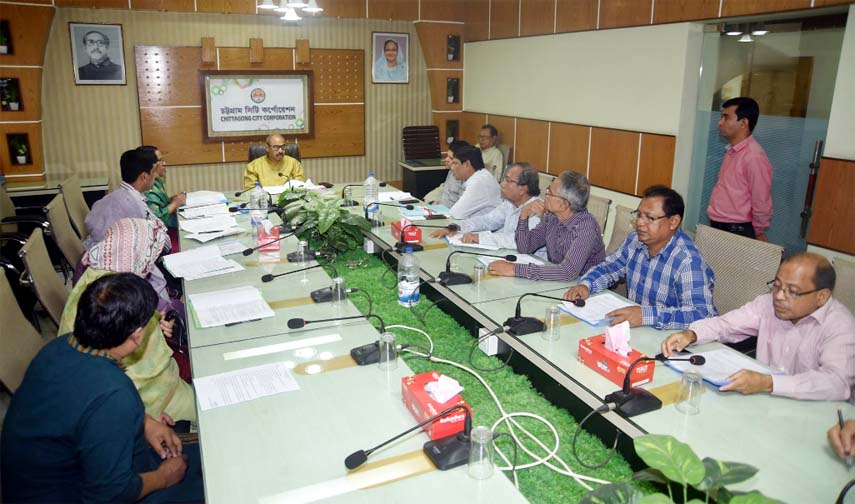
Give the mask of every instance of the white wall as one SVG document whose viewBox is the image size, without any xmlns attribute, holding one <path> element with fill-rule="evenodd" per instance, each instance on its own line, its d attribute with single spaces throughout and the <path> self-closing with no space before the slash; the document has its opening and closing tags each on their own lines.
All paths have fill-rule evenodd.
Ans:
<svg viewBox="0 0 855 504">
<path fill-rule="evenodd" d="M 824 152 L 824 156 L 844 159 L 855 160 L 855 4 L 849 6 L 849 11 L 835 87 L 827 137 Z"/>
</svg>

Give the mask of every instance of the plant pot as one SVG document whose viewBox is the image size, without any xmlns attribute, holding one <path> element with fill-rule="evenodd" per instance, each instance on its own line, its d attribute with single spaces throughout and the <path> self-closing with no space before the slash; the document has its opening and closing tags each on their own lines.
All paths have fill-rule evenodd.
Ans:
<svg viewBox="0 0 855 504">
<path fill-rule="evenodd" d="M 0 54 L 8 54 L 8 46 L 6 45 L 0 45 Z"/>
<path fill-rule="evenodd" d="M 20 106 L 19 102 L 9 102 L 9 104 L 8 104 L 11 111 L 18 111 Z"/>
<path fill-rule="evenodd" d="M 23 156 L 16 156 L 16 158 L 17 164 L 22 165 L 27 164 L 27 156 L 25 155 Z"/>
</svg>

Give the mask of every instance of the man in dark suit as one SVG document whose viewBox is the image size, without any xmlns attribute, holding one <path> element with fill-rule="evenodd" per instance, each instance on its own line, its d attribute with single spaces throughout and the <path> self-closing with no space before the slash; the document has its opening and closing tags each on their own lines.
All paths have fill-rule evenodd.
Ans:
<svg viewBox="0 0 855 504">
<path fill-rule="evenodd" d="M 106 35 L 98 31 L 92 30 L 86 33 L 82 39 L 85 50 L 90 59 L 89 64 L 78 67 L 78 75 L 80 80 L 122 80 L 122 67 L 109 59 L 108 52 L 110 41 Z"/>
</svg>

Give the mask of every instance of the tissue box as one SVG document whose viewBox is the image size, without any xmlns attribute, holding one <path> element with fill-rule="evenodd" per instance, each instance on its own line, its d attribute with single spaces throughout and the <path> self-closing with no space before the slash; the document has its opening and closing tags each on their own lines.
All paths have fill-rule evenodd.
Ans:
<svg viewBox="0 0 855 504">
<path fill-rule="evenodd" d="M 407 408 L 413 415 L 417 422 L 423 421 L 456 404 L 464 405 L 471 412 L 471 408 L 458 394 L 445 403 L 437 403 L 425 390 L 425 384 L 438 380 L 441 374 L 435 371 L 408 376 L 402 378 L 402 399 Z M 461 410 L 456 410 L 424 426 L 424 430 L 432 440 L 443 438 L 460 432 L 464 429 L 465 413 Z"/>
<path fill-rule="evenodd" d="M 400 220 L 391 222 L 391 233 L 393 238 L 399 242 L 414 243 L 422 243 L 422 232 L 421 228 L 414 226 L 407 227 L 404 231 L 404 238 L 401 237 L 401 229 L 412 223 L 405 220 Z"/>
<path fill-rule="evenodd" d="M 580 340 L 578 352 L 579 360 L 589 367 L 616 384 L 622 388 L 627 369 L 633 362 L 645 355 L 635 350 L 631 350 L 628 357 L 624 357 L 605 348 L 605 335 L 601 334 Z M 652 381 L 655 367 L 655 361 L 639 363 L 633 370 L 630 381 L 631 386 L 638 386 Z"/>
<path fill-rule="evenodd" d="M 265 232 L 263 226 L 258 226 L 258 230 L 257 245 L 260 246 L 259 251 L 279 251 L 281 242 L 277 241 L 280 236 L 280 230 L 279 226 L 272 226 L 270 233 Z"/>
</svg>

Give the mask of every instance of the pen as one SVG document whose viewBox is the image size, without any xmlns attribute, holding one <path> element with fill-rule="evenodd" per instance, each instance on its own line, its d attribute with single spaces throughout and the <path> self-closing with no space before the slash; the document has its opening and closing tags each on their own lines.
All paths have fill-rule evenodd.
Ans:
<svg viewBox="0 0 855 504">
<path fill-rule="evenodd" d="M 260 321 L 263 319 L 251 319 L 253 320 L 248 320 L 244 321 L 227 323 L 226 322 L 225 327 L 231 327 L 240 324 Z"/>
<path fill-rule="evenodd" d="M 842 412 L 840 408 L 837 408 L 838 421 L 841 432 L 841 437 L 843 431 L 844 425 L 844 421 Z M 847 467 L 851 469 L 853 465 L 853 456 L 850 454 L 848 454 L 845 460 Z"/>
</svg>

